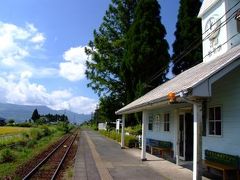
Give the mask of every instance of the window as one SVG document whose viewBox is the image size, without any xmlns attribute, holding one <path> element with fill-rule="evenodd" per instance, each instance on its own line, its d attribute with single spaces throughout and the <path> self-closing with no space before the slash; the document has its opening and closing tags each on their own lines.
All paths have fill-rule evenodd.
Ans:
<svg viewBox="0 0 240 180">
<path fill-rule="evenodd" d="M 160 115 L 158 114 L 159 115 L 155 115 L 154 122 L 154 127 L 156 131 L 160 131 Z"/>
<path fill-rule="evenodd" d="M 164 131 L 169 131 L 170 130 L 170 126 L 169 113 L 165 113 L 167 114 L 164 114 Z"/>
<path fill-rule="evenodd" d="M 240 8 L 237 12 L 235 17 L 237 25 L 237 31 L 240 32 Z"/>
<path fill-rule="evenodd" d="M 221 107 L 213 107 L 209 108 L 209 125 L 208 123 L 209 127 L 208 129 L 209 131 L 209 135 L 220 135 L 222 134 L 221 129 L 222 129 L 221 116 Z"/>
<path fill-rule="evenodd" d="M 151 116 L 153 115 L 149 116 L 148 129 L 149 130 L 151 130 L 152 132 L 153 128 L 153 116 Z"/>
</svg>

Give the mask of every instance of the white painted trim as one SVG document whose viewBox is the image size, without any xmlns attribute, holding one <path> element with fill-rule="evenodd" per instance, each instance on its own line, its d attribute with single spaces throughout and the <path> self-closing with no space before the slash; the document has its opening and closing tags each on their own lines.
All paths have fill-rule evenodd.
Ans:
<svg viewBox="0 0 240 180">
<path fill-rule="evenodd" d="M 142 160 L 146 160 L 146 133 L 147 121 L 148 115 L 146 111 L 143 111 L 142 114 L 142 145 L 141 154 L 141 158 Z"/>
<path fill-rule="evenodd" d="M 222 138 L 223 136 L 223 105 L 217 104 L 211 104 L 213 105 L 208 105 L 207 110 L 207 123 L 206 127 L 207 125 L 206 131 L 207 129 L 206 136 L 209 137 Z M 221 109 L 221 135 L 215 135 L 209 134 L 209 110 L 210 108 L 214 108 L 215 107 L 220 107 Z"/>
<path fill-rule="evenodd" d="M 193 180 L 199 180 L 203 178 L 201 178 L 202 160 L 202 127 L 201 129 L 202 123 L 202 105 L 195 103 L 193 103 L 194 111 L 193 110 L 194 118 L 194 122 L 193 126 L 194 130 L 194 138 L 193 136 L 194 141 L 193 146 L 194 146 L 193 151 Z"/>
<path fill-rule="evenodd" d="M 212 84 L 224 76 L 228 73 L 233 70 L 239 66 L 240 66 L 240 60 L 238 56 L 237 60 L 234 61 L 227 64 L 219 70 L 213 74 L 209 76 L 209 77 L 202 81 L 200 81 L 192 87 L 192 96 L 198 96 L 205 97 L 212 96 Z"/>
<path fill-rule="evenodd" d="M 186 128 L 185 124 L 186 126 L 185 119 L 185 112 L 180 112 L 179 115 L 178 119 L 179 117 L 179 129 L 180 127 L 180 116 L 183 115 L 183 134 L 184 132 L 183 139 L 183 156 L 180 156 L 180 149 L 179 150 L 179 159 L 186 161 L 185 160 L 186 156 L 185 158 L 186 144 Z M 179 138 L 179 142 L 180 140 L 180 131 L 178 128 Z M 179 147 L 180 148 L 180 144 Z"/>
<path fill-rule="evenodd" d="M 175 131 L 175 135 L 174 139 L 175 137 L 175 143 L 174 141 L 175 145 L 175 149 L 174 153 L 176 158 L 176 164 L 179 165 L 179 112 L 176 108 L 174 111 L 174 120 L 173 120 L 175 125 L 174 127 L 175 129 L 174 133 Z"/>
<path fill-rule="evenodd" d="M 169 111 L 163 112 L 163 116 L 162 114 L 163 118 L 163 132 L 166 133 L 171 133 L 171 112 Z M 169 130 L 167 131 L 166 132 L 164 128 L 165 126 L 165 121 L 164 117 L 165 119 L 165 114 L 168 114 L 169 116 L 169 122 L 168 120 L 169 124 Z"/>
<path fill-rule="evenodd" d="M 123 113 L 122 118 L 122 125 L 121 138 L 121 148 L 124 148 L 125 146 L 124 137 L 125 139 L 125 116 Z"/>
<path fill-rule="evenodd" d="M 182 98 L 184 101 L 189 103 L 193 105 L 193 113 L 194 117 L 193 128 L 194 129 L 193 134 L 194 134 L 193 141 L 193 180 L 201 180 L 202 178 L 201 169 L 202 171 L 202 104 L 195 101 L 190 100 L 186 98 Z"/>
</svg>

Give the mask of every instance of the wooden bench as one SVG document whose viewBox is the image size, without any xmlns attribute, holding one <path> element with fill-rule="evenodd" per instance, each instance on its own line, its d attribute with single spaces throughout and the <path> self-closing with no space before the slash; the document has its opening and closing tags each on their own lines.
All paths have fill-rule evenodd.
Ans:
<svg viewBox="0 0 240 180">
<path fill-rule="evenodd" d="M 151 139 L 147 139 L 147 145 L 149 149 L 151 154 L 154 154 L 159 153 L 160 157 L 163 157 L 165 153 L 166 154 L 169 154 L 172 158 L 172 143 L 170 142 L 157 140 Z"/>
<path fill-rule="evenodd" d="M 151 147 L 151 154 L 155 154 L 155 152 L 159 152 L 160 157 L 164 157 L 164 154 L 169 154 L 172 158 L 172 148 L 167 148 L 155 147 Z"/>
<path fill-rule="evenodd" d="M 219 170 L 223 172 L 223 178 L 224 180 L 228 179 L 227 172 L 230 171 L 235 171 L 236 173 L 237 179 L 239 180 L 239 173 L 238 169 L 239 163 L 239 157 L 237 156 L 230 155 L 222 153 L 212 151 L 208 150 L 205 150 L 205 158 L 204 163 L 207 168 L 208 172 L 210 168 L 211 168 Z"/>
</svg>

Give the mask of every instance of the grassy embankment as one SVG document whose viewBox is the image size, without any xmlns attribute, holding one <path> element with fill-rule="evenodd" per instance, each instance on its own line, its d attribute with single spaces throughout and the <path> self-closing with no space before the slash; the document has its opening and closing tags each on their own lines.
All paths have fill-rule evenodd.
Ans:
<svg viewBox="0 0 240 180">
<path fill-rule="evenodd" d="M 40 126 L 27 128 L 15 127 L 0 127 L 0 179 L 3 179 L 4 177 L 13 175 L 17 168 L 18 167 L 27 162 L 27 161 L 35 156 L 45 149 L 60 138 L 64 133 L 60 126 L 53 125 L 51 126 Z"/>
</svg>

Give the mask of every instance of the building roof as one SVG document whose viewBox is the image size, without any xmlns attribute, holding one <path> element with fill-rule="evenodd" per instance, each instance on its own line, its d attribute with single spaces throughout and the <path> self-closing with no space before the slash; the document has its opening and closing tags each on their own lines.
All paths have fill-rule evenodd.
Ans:
<svg viewBox="0 0 240 180">
<path fill-rule="evenodd" d="M 160 102 L 167 98 L 168 93 L 170 92 L 179 93 L 182 91 L 188 90 L 192 88 L 196 87 L 213 75 L 218 72 L 225 67 L 235 61 L 240 57 L 240 45 L 237 46 L 231 49 L 226 53 L 209 62 L 203 62 L 183 72 L 172 79 L 161 85 L 152 90 L 146 94 L 127 105 L 116 112 L 116 114 L 125 114 L 139 111 L 139 108 L 143 108 L 146 106 L 155 104 Z"/>
<path fill-rule="evenodd" d="M 205 12 L 206 12 L 218 2 L 220 0 L 204 0 L 201 7 L 199 12 L 198 17 L 202 17 Z"/>
</svg>

